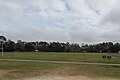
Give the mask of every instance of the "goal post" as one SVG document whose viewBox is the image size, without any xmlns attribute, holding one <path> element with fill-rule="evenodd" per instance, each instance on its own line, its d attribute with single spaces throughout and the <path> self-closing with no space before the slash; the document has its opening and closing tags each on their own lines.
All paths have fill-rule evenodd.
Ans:
<svg viewBox="0 0 120 80">
<path fill-rule="evenodd" d="M 3 46 L 6 41 L 6 38 L 4 36 L 0 36 L 0 47 L 2 55 L 1 54 L 2 58 L 4 55 L 4 47 Z"/>
<path fill-rule="evenodd" d="M 2 55 L 3 58 L 4 54 L 3 42 L 1 41 L 0 43 L 1 47 L 0 48 Z"/>
</svg>

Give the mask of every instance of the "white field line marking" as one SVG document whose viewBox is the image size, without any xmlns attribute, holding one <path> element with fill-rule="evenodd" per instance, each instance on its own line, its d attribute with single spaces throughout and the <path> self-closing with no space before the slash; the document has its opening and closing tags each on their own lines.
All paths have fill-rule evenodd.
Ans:
<svg viewBox="0 0 120 80">
<path fill-rule="evenodd" d="M 116 64 L 108 63 L 98 63 L 84 62 L 77 62 L 63 61 L 55 61 L 41 60 L 29 60 L 15 59 L 0 59 L 2 61 L 12 61 L 25 62 L 36 62 L 49 63 L 53 63 L 66 64 L 80 64 L 93 65 L 100 65 L 113 66 L 120 66 L 120 64 Z"/>
</svg>

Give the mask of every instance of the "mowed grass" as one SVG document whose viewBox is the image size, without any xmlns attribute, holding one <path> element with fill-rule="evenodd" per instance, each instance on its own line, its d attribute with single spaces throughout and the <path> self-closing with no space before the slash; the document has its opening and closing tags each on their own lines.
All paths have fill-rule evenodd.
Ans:
<svg viewBox="0 0 120 80">
<path fill-rule="evenodd" d="M 74 76 L 78 75 L 90 77 L 97 77 L 95 78 L 103 77 L 120 78 L 120 66 L 108 66 L 90 65 L 86 65 L 68 64 L 64 64 L 46 63 L 29 62 L 25 62 L 7 61 L 0 61 L 0 80 L 14 80 L 29 77 L 29 78 L 37 76 L 48 75 L 46 74 L 59 75 L 69 75 Z M 103 55 L 107 55 L 108 54 L 100 53 L 70 53 L 46 52 L 26 52 L 20 53 L 16 52 L 12 53 L 12 52 L 10 53 L 4 53 L 4 56 L 2 57 L 0 56 L 1 60 L 2 58 L 13 59 L 18 59 L 41 60 L 49 60 L 66 61 L 77 61 L 94 62 L 111 63 L 120 63 L 120 58 L 118 57 L 112 57 L 112 59 L 111 60 L 103 59 L 102 58 Z"/>
<path fill-rule="evenodd" d="M 102 77 L 107 77 L 116 78 L 120 78 L 120 66 L 105 66 L 89 65 L 83 65 L 67 64 L 61 64 L 47 63 L 43 63 L 27 62 L 23 62 L 7 61 L 0 61 L 0 70 L 7 71 L 7 73 L 5 73 L 1 78 L 0 76 L 0 80 L 12 80 L 20 78 L 31 77 L 44 75 L 48 74 L 57 75 L 72 75 L 70 76 L 79 75 L 91 77 L 97 77 L 95 78 Z"/>
<path fill-rule="evenodd" d="M 4 57 L 1 57 L 0 55 L 0 58 L 7 58 L 18 59 L 22 59 L 37 60 L 50 60 L 65 61 L 76 61 L 91 62 L 95 62 L 99 63 L 97 62 L 102 63 L 120 63 L 120 57 L 113 57 L 113 55 L 111 60 L 106 59 L 102 59 L 103 54 L 104 55 L 108 55 L 104 53 L 68 53 L 62 52 L 64 53 L 60 52 L 12 52 L 10 53 L 4 53 Z"/>
</svg>

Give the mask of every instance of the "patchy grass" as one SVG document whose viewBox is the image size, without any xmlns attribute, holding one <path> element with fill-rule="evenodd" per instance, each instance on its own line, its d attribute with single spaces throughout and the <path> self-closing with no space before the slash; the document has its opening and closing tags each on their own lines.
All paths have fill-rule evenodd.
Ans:
<svg viewBox="0 0 120 80">
<path fill-rule="evenodd" d="M 94 62 L 109 63 L 120 63 L 120 57 L 112 57 L 112 59 L 111 60 L 103 59 L 102 58 L 103 55 L 107 55 L 103 53 L 68 53 L 62 52 L 64 53 L 60 52 L 28 52 L 24 53 L 26 52 L 20 52 L 22 53 L 18 52 L 11 53 L 13 52 L 9 53 L 4 53 L 4 57 L 0 57 L 1 58 L 6 58 L 21 59 L 27 59 L 42 60 L 50 60 L 65 61 L 81 61 L 90 62 Z"/>
<path fill-rule="evenodd" d="M 48 74 L 57 75 L 69 75 L 73 76 L 80 75 L 90 77 L 105 77 L 120 78 L 120 66 L 105 66 L 89 65 L 83 65 L 67 64 L 60 64 L 48 63 L 44 63 L 22 62 L 5 61 L 0 61 L 0 71 L 3 70 L 5 72 L 6 70 L 6 73 L 4 73 L 1 77 L 0 75 L 0 80 L 12 80 L 16 79 L 29 77 L 40 76 Z"/>
<path fill-rule="evenodd" d="M 120 66 L 107 66 L 89 65 L 82 65 L 68 64 L 64 64 L 46 63 L 42 63 L 28 62 L 24 62 L 6 61 L 0 61 L 0 80 L 14 80 L 29 77 L 40 76 L 48 74 L 59 75 L 69 75 L 73 76 L 80 75 L 90 77 L 95 77 L 96 75 L 96 78 L 101 77 L 105 77 L 120 78 Z M 112 59 L 111 60 L 103 59 L 102 58 L 103 55 L 107 55 L 103 53 L 69 53 L 47 52 L 39 52 L 21 53 L 15 52 L 13 53 L 4 53 L 4 57 L 1 57 L 0 55 L 0 58 L 4 58 L 21 59 L 26 59 L 33 60 L 31 59 L 38 60 L 50 60 L 67 61 L 81 61 L 90 62 L 113 63 L 120 63 L 120 58 L 118 57 L 112 57 Z"/>
</svg>

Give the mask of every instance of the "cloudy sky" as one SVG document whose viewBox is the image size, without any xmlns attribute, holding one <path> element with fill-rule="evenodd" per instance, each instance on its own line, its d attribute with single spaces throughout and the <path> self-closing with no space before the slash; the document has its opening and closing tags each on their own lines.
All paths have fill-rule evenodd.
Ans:
<svg viewBox="0 0 120 80">
<path fill-rule="evenodd" d="M 4 35 L 5 36 L 9 39 L 11 39 L 15 41 L 19 40 L 30 41 L 48 41 L 73 42 L 82 43 L 80 42 L 88 43 L 107 42 L 105 41 L 119 42 L 120 40 L 120 4 L 120 0 L 0 0 L 0 35 Z"/>
</svg>

